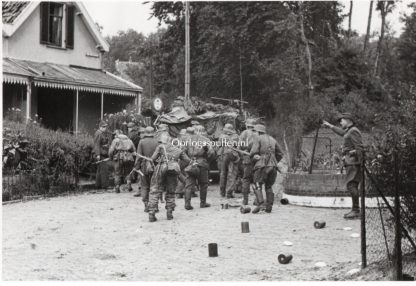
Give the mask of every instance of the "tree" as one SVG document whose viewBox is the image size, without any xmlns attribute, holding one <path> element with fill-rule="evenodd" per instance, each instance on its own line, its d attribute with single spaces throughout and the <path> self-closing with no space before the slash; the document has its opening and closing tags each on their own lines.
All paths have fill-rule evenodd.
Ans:
<svg viewBox="0 0 416 286">
<path fill-rule="evenodd" d="M 373 76 L 377 76 L 379 72 L 379 67 L 381 62 L 382 52 L 383 39 L 384 39 L 386 24 L 386 17 L 388 14 L 392 12 L 395 6 L 395 2 L 393 1 L 378 1 L 377 4 L 376 10 L 380 11 L 381 19 L 381 28 L 380 35 L 377 47 L 376 56 Z"/>
<path fill-rule="evenodd" d="M 370 1 L 369 12 L 368 16 L 367 27 L 364 43 L 364 48 L 363 50 L 365 54 L 369 43 L 370 34 L 371 30 L 372 13 L 373 7 L 373 2 L 375 1 Z"/>
</svg>

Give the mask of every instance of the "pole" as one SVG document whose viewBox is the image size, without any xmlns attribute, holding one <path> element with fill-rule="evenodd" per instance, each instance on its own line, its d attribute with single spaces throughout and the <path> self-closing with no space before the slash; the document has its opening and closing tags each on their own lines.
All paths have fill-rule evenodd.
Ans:
<svg viewBox="0 0 416 286">
<path fill-rule="evenodd" d="M 366 238 L 366 223 L 365 202 L 365 153 L 363 150 L 363 154 L 361 164 L 361 170 L 360 168 L 361 176 L 360 191 L 361 203 L 360 201 L 361 207 L 361 249 L 362 263 L 361 268 L 363 268 L 367 267 Z"/>
<path fill-rule="evenodd" d="M 190 39 L 189 12 L 189 1 L 186 1 L 185 4 L 185 102 L 188 103 L 190 102 Z"/>
<path fill-rule="evenodd" d="M 241 113 L 243 109 L 243 86 L 242 69 L 242 65 L 241 50 L 239 46 L 239 64 L 240 80 L 240 109 Z"/>
<path fill-rule="evenodd" d="M 318 128 L 317 128 L 314 140 L 313 148 L 311 157 L 311 161 L 309 169 L 309 174 L 312 174 L 313 163 L 315 152 L 317 140 L 319 132 L 319 125 Z"/>
<path fill-rule="evenodd" d="M 101 94 L 101 120 L 103 120 L 103 116 L 104 112 L 103 114 L 104 108 L 104 96 L 102 91 Z"/>
<path fill-rule="evenodd" d="M 142 94 L 143 93 L 139 92 L 138 97 L 138 114 L 141 115 L 142 101 Z"/>
<path fill-rule="evenodd" d="M 28 123 L 30 118 L 31 106 L 31 95 L 32 91 L 31 82 L 30 79 L 26 87 L 26 122 Z"/>
<path fill-rule="evenodd" d="M 75 121 L 75 134 L 77 137 L 78 133 L 78 129 L 79 125 L 78 126 L 79 120 L 79 90 L 76 90 L 76 104 Z"/>
<path fill-rule="evenodd" d="M 397 155 L 397 150 L 395 150 L 393 154 L 394 159 L 395 187 L 395 243 L 394 268 L 393 279 L 397 281 L 402 281 L 402 261 L 401 238 L 400 215 L 400 210 L 399 187 L 399 175 Z"/>
</svg>

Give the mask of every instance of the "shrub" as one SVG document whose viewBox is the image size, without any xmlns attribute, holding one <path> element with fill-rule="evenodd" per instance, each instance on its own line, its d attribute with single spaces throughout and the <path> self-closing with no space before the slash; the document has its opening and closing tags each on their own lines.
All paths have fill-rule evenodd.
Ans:
<svg viewBox="0 0 416 286">
<path fill-rule="evenodd" d="M 69 189 L 75 188 L 78 180 L 78 174 L 90 166 L 92 162 L 92 158 L 91 154 L 93 146 L 93 137 L 83 134 L 76 136 L 64 132 L 51 130 L 43 128 L 38 124 L 32 123 L 26 124 L 5 120 L 3 123 L 3 141 L 11 144 L 15 144 L 23 138 L 27 139 L 29 143 L 25 150 L 27 154 L 25 161 L 24 168 L 20 164 L 16 171 L 27 176 L 25 180 L 20 180 L 20 184 L 14 187 L 19 188 L 20 194 L 35 193 L 42 194 L 52 189 L 59 192 Z M 3 175 L 9 171 L 3 168 Z"/>
</svg>

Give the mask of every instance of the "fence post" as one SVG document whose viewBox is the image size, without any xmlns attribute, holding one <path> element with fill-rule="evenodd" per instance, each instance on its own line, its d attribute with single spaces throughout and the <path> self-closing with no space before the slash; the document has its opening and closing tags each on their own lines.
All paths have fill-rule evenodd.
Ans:
<svg viewBox="0 0 416 286">
<path fill-rule="evenodd" d="M 363 268 L 367 267 L 367 256 L 366 249 L 367 251 L 366 242 L 366 228 L 365 197 L 365 152 L 363 151 L 362 159 L 361 164 L 361 170 L 360 168 L 361 176 L 360 192 L 361 202 L 361 251 L 362 261 L 361 268 Z"/>
<path fill-rule="evenodd" d="M 402 281 L 402 256 L 401 241 L 402 237 L 401 237 L 400 214 L 400 209 L 399 186 L 399 174 L 397 154 L 397 150 L 395 150 L 393 154 L 394 165 L 395 189 L 395 196 L 394 200 L 395 210 L 395 239 L 394 248 L 395 246 L 393 260 L 394 266 L 393 279 L 397 281 Z"/>
</svg>

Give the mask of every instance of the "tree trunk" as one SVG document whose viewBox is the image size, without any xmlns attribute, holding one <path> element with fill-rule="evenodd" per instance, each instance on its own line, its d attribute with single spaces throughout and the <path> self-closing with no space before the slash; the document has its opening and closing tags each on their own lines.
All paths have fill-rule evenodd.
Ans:
<svg viewBox="0 0 416 286">
<path fill-rule="evenodd" d="M 308 79 L 308 85 L 309 95 L 313 95 L 313 88 L 311 76 L 312 70 L 312 61 L 311 54 L 308 41 L 305 35 L 304 26 L 303 4 L 301 1 L 299 4 L 299 14 L 300 30 L 300 34 L 302 42 L 305 44 L 305 49 L 308 65 L 307 73 Z"/>
<path fill-rule="evenodd" d="M 350 6 L 349 17 L 348 28 L 348 32 L 347 36 L 348 40 L 350 39 L 351 35 L 351 27 L 352 17 L 353 5 L 353 1 L 350 1 Z"/>
<path fill-rule="evenodd" d="M 377 47 L 375 63 L 374 68 L 374 72 L 373 76 L 377 76 L 379 72 L 380 61 L 381 55 L 382 46 L 384 38 L 385 28 L 386 12 L 383 8 L 383 10 L 381 10 L 381 28 L 380 35 Z"/>
<path fill-rule="evenodd" d="M 364 47 L 363 52 L 365 53 L 367 49 L 369 42 L 369 40 L 371 29 L 372 12 L 373 8 L 373 1 L 370 1 L 369 15 L 368 16 L 367 29 L 365 38 L 364 43 Z"/>
</svg>

